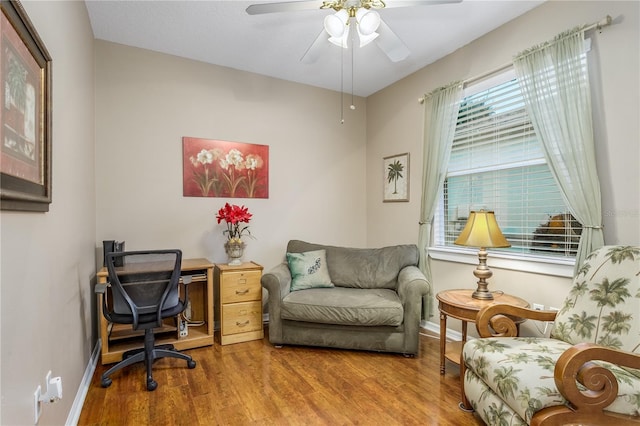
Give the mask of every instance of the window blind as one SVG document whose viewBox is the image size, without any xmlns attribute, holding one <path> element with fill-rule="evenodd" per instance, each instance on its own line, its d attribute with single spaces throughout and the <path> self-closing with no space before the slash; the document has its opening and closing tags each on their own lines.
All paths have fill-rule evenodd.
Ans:
<svg viewBox="0 0 640 426">
<path fill-rule="evenodd" d="M 536 135 L 525 109 L 517 80 L 511 74 L 506 80 L 466 96 L 461 102 L 447 175 L 435 220 L 436 229 L 435 246 L 456 247 L 453 243 L 463 228 L 470 211 L 482 209 L 494 211 L 500 227 L 512 246 L 508 251 L 527 255 L 560 256 L 575 257 L 581 229 L 580 224 L 570 215 L 554 179 L 547 165 L 541 144 Z"/>
</svg>

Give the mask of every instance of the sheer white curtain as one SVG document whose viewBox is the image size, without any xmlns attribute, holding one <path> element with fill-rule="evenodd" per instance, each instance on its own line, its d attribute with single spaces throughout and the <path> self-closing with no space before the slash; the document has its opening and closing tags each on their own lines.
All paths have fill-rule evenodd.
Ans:
<svg viewBox="0 0 640 426">
<path fill-rule="evenodd" d="M 600 187 L 596 167 L 588 70 L 586 64 L 584 30 L 578 29 L 559 35 L 552 41 L 524 52 L 514 58 L 514 64 L 527 109 L 536 132 L 541 140 L 550 169 L 558 183 L 570 211 L 583 226 L 575 267 L 577 271 L 586 256 L 593 250 L 604 245 L 602 226 L 601 199 Z"/>
<path fill-rule="evenodd" d="M 425 96 L 424 145 L 423 152 L 422 195 L 419 232 L 419 250 L 420 254 L 419 265 L 431 285 L 432 279 L 428 258 L 428 250 L 432 229 L 432 222 L 437 204 L 437 198 L 445 179 L 454 135 L 459 107 L 463 92 L 463 86 L 461 82 L 457 82 L 448 86 L 437 89 Z M 427 318 L 431 312 L 431 295 L 427 295 L 423 301 L 425 312 L 423 317 Z"/>
</svg>

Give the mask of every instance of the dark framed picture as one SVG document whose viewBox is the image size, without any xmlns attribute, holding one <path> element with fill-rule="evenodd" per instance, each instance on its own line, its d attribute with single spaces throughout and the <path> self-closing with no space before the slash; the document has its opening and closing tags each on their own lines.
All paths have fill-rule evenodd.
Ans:
<svg viewBox="0 0 640 426">
<path fill-rule="evenodd" d="M 1 98 L 0 115 L 0 205 L 2 210 L 46 212 L 52 200 L 51 163 L 51 133 L 52 129 L 51 110 L 52 60 L 20 2 L 1 0 L 0 69 Z"/>
<path fill-rule="evenodd" d="M 383 196 L 383 202 L 409 202 L 409 153 L 404 153 L 383 158 L 384 173 Z"/>
</svg>

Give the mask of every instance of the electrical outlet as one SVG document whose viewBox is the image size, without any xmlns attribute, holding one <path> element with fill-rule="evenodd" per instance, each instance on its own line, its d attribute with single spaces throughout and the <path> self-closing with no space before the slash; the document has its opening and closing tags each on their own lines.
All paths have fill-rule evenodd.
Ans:
<svg viewBox="0 0 640 426">
<path fill-rule="evenodd" d="M 188 335 L 188 328 L 187 321 L 184 319 L 180 317 L 178 322 L 179 328 L 179 337 L 187 337 Z"/>
<path fill-rule="evenodd" d="M 533 303 L 532 306 L 534 310 L 544 310 L 544 305 L 542 304 L 537 303 Z"/>
<path fill-rule="evenodd" d="M 34 393 L 34 424 L 37 424 L 39 420 L 42 410 L 42 404 L 40 400 L 41 396 L 41 387 L 42 386 L 38 385 L 35 392 Z"/>
</svg>

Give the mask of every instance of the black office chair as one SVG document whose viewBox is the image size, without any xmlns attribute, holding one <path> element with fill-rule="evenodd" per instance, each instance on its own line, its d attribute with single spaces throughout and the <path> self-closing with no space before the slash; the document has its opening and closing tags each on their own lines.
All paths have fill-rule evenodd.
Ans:
<svg viewBox="0 0 640 426">
<path fill-rule="evenodd" d="M 95 290 L 103 294 L 102 298 L 103 314 L 109 322 L 123 324 L 132 324 L 134 330 L 144 330 L 144 348 L 125 352 L 123 356 L 123 360 L 102 374 L 101 386 L 108 387 L 112 382 L 110 375 L 123 368 L 138 362 L 145 361 L 147 374 L 147 390 L 152 391 L 158 387 L 152 376 L 152 365 L 157 358 L 172 357 L 186 360 L 188 368 L 195 368 L 196 364 L 192 357 L 179 352 L 171 345 L 155 345 L 154 329 L 163 325 L 163 319 L 177 316 L 184 311 L 188 297 L 188 285 L 191 281 L 191 277 L 182 277 L 185 291 L 183 300 L 179 299 L 179 285 L 182 254 L 180 250 L 156 250 L 148 251 L 113 252 L 107 254 L 105 259 L 108 272 L 112 298 L 110 304 L 107 299 L 106 286 L 100 283 Z"/>
</svg>

